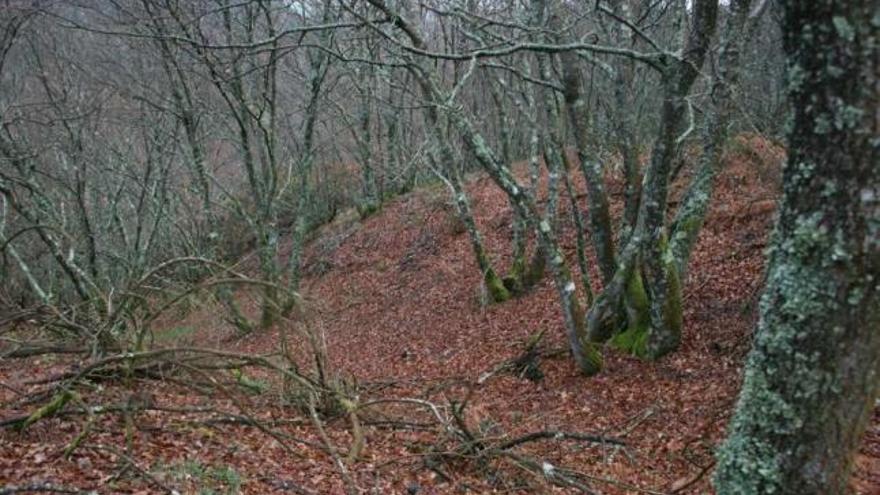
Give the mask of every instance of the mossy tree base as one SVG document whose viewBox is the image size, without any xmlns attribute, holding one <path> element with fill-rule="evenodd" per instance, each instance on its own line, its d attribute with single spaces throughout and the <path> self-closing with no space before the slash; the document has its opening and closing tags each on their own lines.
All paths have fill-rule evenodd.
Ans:
<svg viewBox="0 0 880 495">
<path fill-rule="evenodd" d="M 649 357 L 648 344 L 650 329 L 650 309 L 648 296 L 644 286 L 642 275 L 639 270 L 633 270 L 628 279 L 623 303 L 627 320 L 627 329 L 616 334 L 611 340 L 611 346 L 640 358 L 645 359 Z"/>
<path fill-rule="evenodd" d="M 542 251 L 537 249 L 528 264 L 523 257 L 516 259 L 513 264 L 510 273 L 503 279 L 503 283 L 512 296 L 518 296 L 524 294 L 530 290 L 542 280 L 546 270 L 546 258 Z"/>
<path fill-rule="evenodd" d="M 357 206 L 358 213 L 361 220 L 364 220 L 372 216 L 377 213 L 381 210 L 381 203 L 377 201 L 370 201 L 361 204 Z"/>
<path fill-rule="evenodd" d="M 648 336 L 649 332 L 647 327 L 631 327 L 626 330 L 615 335 L 610 342 L 611 346 L 621 351 L 643 359 L 648 358 L 647 346 L 648 342 Z"/>
<path fill-rule="evenodd" d="M 587 331 L 591 342 L 605 342 L 614 337 L 622 329 L 647 328 L 650 324 L 649 302 L 640 271 L 625 265 L 618 275 L 621 281 L 613 281 L 610 287 L 601 293 L 596 299 L 587 316 Z M 628 264 L 632 266 L 638 264 L 633 260 Z"/>
<path fill-rule="evenodd" d="M 598 348 L 594 344 L 587 342 L 583 347 L 583 351 L 584 357 L 583 361 L 580 365 L 580 372 L 586 376 L 593 376 L 599 373 L 602 369 L 604 365 L 604 361 L 601 353 Z"/>
<path fill-rule="evenodd" d="M 485 273 L 484 277 L 484 281 L 491 303 L 500 303 L 509 300 L 511 297 L 511 293 L 502 279 L 495 273 L 493 269 L 489 268 Z"/>
<path fill-rule="evenodd" d="M 643 359 L 655 360 L 677 349 L 680 342 L 682 322 L 680 284 L 675 263 L 669 261 L 666 265 L 667 289 L 664 306 L 661 311 L 662 325 L 652 325 L 651 302 L 644 284 L 643 276 L 640 270 L 634 268 L 628 275 L 624 291 L 606 291 L 598 297 L 589 317 L 593 318 L 588 327 L 591 340 L 595 342 L 610 341 L 611 347 Z M 626 326 L 624 330 L 615 332 L 619 324 L 618 316 L 621 305 L 625 313 Z"/>
</svg>

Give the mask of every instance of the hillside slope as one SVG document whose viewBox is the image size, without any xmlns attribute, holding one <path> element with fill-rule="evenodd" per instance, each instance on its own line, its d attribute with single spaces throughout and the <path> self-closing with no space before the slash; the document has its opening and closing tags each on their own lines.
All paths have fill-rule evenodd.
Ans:
<svg viewBox="0 0 880 495">
<path fill-rule="evenodd" d="M 547 278 L 530 293 L 503 304 L 482 305 L 480 279 L 466 234 L 458 228 L 445 188 L 430 187 L 388 202 L 381 211 L 365 220 L 340 219 L 322 229 L 307 249 L 303 295 L 326 342 L 330 372 L 359 383 L 362 399 L 415 398 L 443 405 L 468 399 L 462 420 L 472 428 L 507 437 L 540 430 L 589 432 L 623 439 L 626 448 L 587 443 L 554 441 L 528 443 L 520 450 L 553 466 L 566 466 L 589 475 L 595 493 L 706 493 L 713 449 L 723 436 L 736 396 L 742 367 L 755 317 L 767 238 L 772 221 L 775 177 L 783 152 L 761 138 L 742 136 L 727 154 L 710 216 L 695 252 L 685 287 L 685 323 L 682 349 L 657 363 L 643 362 L 609 349 L 605 351 L 605 370 L 595 378 L 582 378 L 565 352 L 561 317 L 555 293 Z M 137 453 L 144 459 L 160 460 L 169 467 L 197 457 L 202 464 L 232 466 L 241 478 L 240 490 L 250 493 L 342 493 L 342 487 L 329 457 L 303 451 L 302 457 L 291 456 L 255 432 L 236 425 L 213 425 L 210 434 L 194 429 L 169 430 L 169 423 L 154 416 L 155 429 L 137 434 Z M 350 468 L 359 486 L 377 493 L 415 493 L 564 492 L 509 460 L 488 468 L 459 463 L 425 467 L 431 435 L 417 427 L 397 428 L 403 420 L 389 415 L 386 421 L 373 420 L 364 425 L 367 447 Z M 486 177 L 477 176 L 467 184 L 479 225 L 496 267 L 506 270 L 510 263 L 510 211 L 503 194 Z M 72 435 L 77 430 L 52 419 L 22 435 L 1 433 L 6 452 L 0 455 L 0 480 L 20 481 L 40 478 L 45 471 L 19 459 L 33 459 L 37 442 L 47 442 L 53 427 Z M 278 348 L 279 329 L 232 342 L 217 327 L 205 328 L 206 313 L 187 316 L 185 324 L 200 327 L 194 339 L 207 344 L 252 352 L 272 352 Z M 880 418 L 877 413 L 864 443 L 852 485 L 859 494 L 880 492 Z M 84 453 L 86 461 L 43 460 L 56 480 L 87 488 L 108 476 L 108 460 Z M 520 355 L 529 336 L 544 331 L 540 368 L 543 378 L 534 382 L 514 373 L 498 372 L 486 378 L 500 363 Z M 576 247 L 567 203 L 561 200 L 563 244 L 572 256 Z M 348 422 L 342 419 L 329 423 L 330 435 L 341 447 L 351 444 Z M 152 385 L 155 398 L 173 403 L 187 402 L 184 394 Z M 195 490 L 194 482 L 155 468 L 156 477 Z M 22 374 L 6 363 L 0 365 L 0 377 L 8 384 L 23 380 Z M 288 432 L 305 439 L 317 437 L 308 424 L 294 424 Z M 611 180 L 614 213 L 620 210 L 621 183 Z M 274 418 L 291 416 L 281 406 L 266 404 L 266 414 Z M 154 491 L 148 482 L 134 481 L 124 489 Z M 301 352 L 303 368 L 309 365 L 307 352 Z M 241 446 L 230 450 L 228 438 Z M 108 433 L 108 442 L 120 439 Z"/>
</svg>

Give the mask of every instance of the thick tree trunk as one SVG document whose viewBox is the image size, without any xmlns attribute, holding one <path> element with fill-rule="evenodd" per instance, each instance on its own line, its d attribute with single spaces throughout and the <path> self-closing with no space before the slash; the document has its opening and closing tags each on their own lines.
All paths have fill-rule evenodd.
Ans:
<svg viewBox="0 0 880 495">
<path fill-rule="evenodd" d="M 719 494 L 845 494 L 853 456 L 876 401 L 880 374 L 880 174 L 878 146 L 878 46 L 880 39 L 876 2 L 868 0 L 842 2 L 793 0 L 784 2 L 784 44 L 788 59 L 789 89 L 794 116 L 789 138 L 789 155 L 783 178 L 783 196 L 770 254 L 767 280 L 754 346 L 747 361 L 743 386 L 728 438 L 719 451 L 715 485 Z"/>
<path fill-rule="evenodd" d="M 650 163 L 645 173 L 637 230 L 641 230 L 640 240 L 644 243 L 641 251 L 645 286 L 650 299 L 651 325 L 647 340 L 646 355 L 654 360 L 676 349 L 680 343 L 682 322 L 681 291 L 677 268 L 669 255 L 665 227 L 669 178 L 676 144 L 676 135 L 681 126 L 685 112 L 685 99 L 701 67 L 715 28 L 718 6 L 716 0 L 703 0 L 694 3 L 692 18 L 681 60 L 671 61 L 664 70 L 664 95 L 659 132 L 653 148 Z"/>
</svg>

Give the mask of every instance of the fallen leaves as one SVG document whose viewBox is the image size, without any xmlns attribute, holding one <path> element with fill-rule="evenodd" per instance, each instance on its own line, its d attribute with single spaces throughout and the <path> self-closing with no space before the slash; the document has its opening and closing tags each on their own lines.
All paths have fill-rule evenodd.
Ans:
<svg viewBox="0 0 880 495">
<path fill-rule="evenodd" d="M 553 468 L 566 466 L 623 484 L 596 481 L 597 493 L 633 493 L 629 486 L 695 494 L 711 491 L 707 478 L 694 463 L 705 466 L 712 462 L 711 447 L 722 439 L 739 384 L 741 364 L 748 348 L 764 260 L 763 244 L 772 220 L 774 184 L 766 179 L 781 150 L 755 136 L 739 137 L 754 150 L 727 153 L 727 168 L 720 176 L 711 214 L 694 254 L 685 287 L 685 331 L 682 349 L 657 363 L 647 363 L 607 349 L 604 373 L 589 380 L 579 375 L 566 353 L 540 361 L 544 379 L 537 384 L 502 373 L 481 383 L 466 420 L 472 428 L 490 424 L 510 437 L 534 430 L 596 431 L 624 436 L 629 447 L 623 452 L 547 442 L 528 445 L 527 452 Z M 504 304 L 480 307 L 477 295 L 480 279 L 466 235 L 452 229 L 444 195 L 427 189 L 394 199 L 363 223 L 328 224 L 307 250 L 307 274 L 304 286 L 308 307 L 319 315 L 333 372 L 356 377 L 361 387 L 388 396 L 429 396 L 433 399 L 456 398 L 462 381 L 475 382 L 482 374 L 521 351 L 517 344 L 542 329 L 548 348 L 565 348 L 555 291 L 547 279 L 528 294 Z M 339 475 L 326 455 L 292 441 L 294 456 L 253 428 L 232 424 L 185 425 L 164 414 L 145 412 L 139 418 L 132 456 L 152 473 L 169 473 L 189 465 L 188 475 L 161 477 L 161 481 L 184 493 L 195 492 L 200 482 L 222 490 L 228 486 L 207 475 L 230 467 L 241 479 L 241 493 L 342 493 Z M 135 476 L 119 475 L 119 459 L 105 452 L 78 451 L 67 461 L 58 455 L 80 429 L 73 419 L 52 419 L 36 424 L 24 434 L 0 430 L 0 485 L 22 485 L 43 480 L 100 492 L 155 493 L 155 488 Z M 422 467 L 428 433 L 364 426 L 368 446 L 350 469 L 359 486 L 380 493 L 486 493 L 496 489 L 487 478 L 460 466 L 447 483 Z M 503 270 L 510 265 L 509 205 L 502 193 L 483 177 L 467 183 L 477 221 L 495 265 Z M 185 325 L 200 329 L 190 338 L 239 352 L 277 351 L 278 329 L 231 342 L 219 331 L 213 314 L 189 314 Z M 876 414 L 856 463 L 853 486 L 860 494 L 880 491 L 880 418 Z M 32 378 L 59 372 L 57 359 L 0 362 L 0 380 L 16 389 Z M 158 403 L 180 407 L 201 405 L 168 382 L 145 385 Z M 120 418 L 103 414 L 94 429 L 93 442 L 124 446 Z M 299 414 L 264 394 L 252 396 L 266 420 L 285 420 Z M 351 445 L 348 421 L 328 421 L 326 432 L 336 446 Z M 318 434 L 306 423 L 283 425 L 285 435 L 315 442 Z M 575 246 L 566 202 L 561 202 L 562 245 Z M 610 180 L 614 215 L 620 214 L 622 183 Z M 11 401 L 15 392 L 0 387 L 0 405 Z M 586 188 L 579 177 L 574 181 L 580 194 Z M 23 411 L 0 410 L 2 418 Z M 673 194 L 681 194 L 681 184 L 674 184 Z M 512 479 L 522 474 L 509 467 Z"/>
</svg>

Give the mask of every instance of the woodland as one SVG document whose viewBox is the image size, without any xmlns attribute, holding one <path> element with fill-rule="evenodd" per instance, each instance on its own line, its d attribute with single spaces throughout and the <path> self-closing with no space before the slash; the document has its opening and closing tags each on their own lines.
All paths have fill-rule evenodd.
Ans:
<svg viewBox="0 0 880 495">
<path fill-rule="evenodd" d="M 141 494 L 652 494 L 878 494 L 880 484 L 880 3 L 872 0 L 0 0 L 0 493 Z"/>
</svg>

